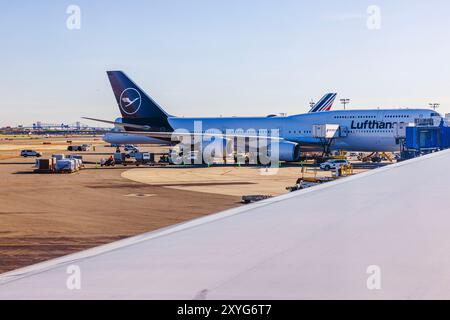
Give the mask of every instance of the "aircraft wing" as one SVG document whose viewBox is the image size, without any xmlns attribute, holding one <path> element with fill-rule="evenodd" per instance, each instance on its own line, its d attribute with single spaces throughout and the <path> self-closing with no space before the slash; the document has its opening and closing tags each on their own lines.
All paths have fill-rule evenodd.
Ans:
<svg viewBox="0 0 450 320">
<path fill-rule="evenodd" d="M 450 177 L 450 150 L 393 165 L 312 188 L 202 218 L 5 274 L 0 277 L 0 299 L 207 299 L 450 299 L 450 293 L 450 217 L 447 203 Z M 78 273 L 82 290 L 69 290 L 65 283 L 72 279 L 74 270 Z"/>
<path fill-rule="evenodd" d="M 265 139 L 275 141 L 280 141 L 285 139 L 278 137 L 248 134 L 228 134 L 216 133 L 218 134 L 210 133 L 199 133 L 185 132 L 181 131 L 169 132 L 161 132 L 141 131 L 143 132 L 135 131 L 129 133 L 133 135 L 144 136 L 152 138 L 165 139 L 170 139 L 173 137 L 177 138 L 186 137 L 212 137 L 235 138 L 242 138 Z M 84 117 L 81 118 L 85 119 L 100 122 L 116 125 L 124 127 L 129 127 L 142 130 L 149 130 L 152 128 L 149 126 L 145 126 L 132 124 L 106 120 Z M 117 134 L 121 135 L 124 132 L 110 132 L 107 134 Z"/>
<path fill-rule="evenodd" d="M 125 123 L 113 121 L 99 119 L 86 117 L 82 117 L 82 119 L 83 119 L 110 124 L 117 126 L 135 128 L 133 129 L 144 130 L 149 130 L 152 128 L 149 126 L 139 125 L 135 124 Z"/>
</svg>

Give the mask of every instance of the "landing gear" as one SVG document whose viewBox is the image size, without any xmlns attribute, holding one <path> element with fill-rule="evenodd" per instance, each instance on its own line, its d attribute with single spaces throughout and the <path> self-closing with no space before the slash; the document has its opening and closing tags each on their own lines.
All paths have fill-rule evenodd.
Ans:
<svg viewBox="0 0 450 320">
<path fill-rule="evenodd" d="M 322 158 L 330 157 L 332 153 L 331 152 L 331 146 L 333 145 L 334 139 L 321 139 L 322 147 L 323 147 L 323 151 Z"/>
</svg>

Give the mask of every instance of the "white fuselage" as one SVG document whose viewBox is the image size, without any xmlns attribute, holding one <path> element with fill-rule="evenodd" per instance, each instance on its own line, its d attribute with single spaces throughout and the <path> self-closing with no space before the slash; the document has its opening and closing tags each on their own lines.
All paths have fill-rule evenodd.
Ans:
<svg viewBox="0 0 450 320">
<path fill-rule="evenodd" d="M 334 139 L 331 149 L 336 150 L 361 151 L 400 151 L 400 144 L 396 136 L 397 125 L 401 123 L 414 123 L 416 119 L 435 118 L 435 124 L 439 123 L 440 115 L 432 110 L 424 109 L 377 109 L 375 110 L 345 110 L 303 114 L 286 117 L 248 118 L 241 118 L 237 117 L 227 118 L 169 118 L 170 125 L 175 129 L 183 129 L 194 132 L 196 122 L 201 124 L 201 131 L 215 129 L 224 133 L 228 130 L 242 131 L 257 130 L 278 130 L 279 136 L 288 141 L 299 143 L 303 150 L 318 150 L 319 139 L 313 137 L 312 129 L 313 125 L 329 124 L 338 125 L 347 129 L 347 136 Z"/>
<path fill-rule="evenodd" d="M 259 130 L 267 130 L 267 134 L 276 129 L 280 137 L 287 141 L 294 142 L 300 144 L 302 150 L 307 151 L 321 150 L 320 139 L 313 136 L 313 125 L 339 125 L 341 129 L 345 128 L 347 133 L 346 137 L 338 137 L 333 140 L 331 150 L 364 151 L 368 152 L 383 151 L 399 151 L 401 146 L 396 131 L 398 124 L 414 123 L 416 119 L 423 119 L 434 118 L 437 125 L 441 118 L 439 114 L 432 110 L 426 109 L 372 109 L 370 110 L 345 110 L 303 114 L 286 117 L 253 117 L 245 118 L 241 117 L 217 118 L 189 118 L 171 117 L 167 120 L 174 130 L 186 130 L 192 133 L 201 133 L 212 130 L 227 133 L 227 130 L 233 130 L 237 133 L 246 133 L 250 131 L 262 132 Z M 120 142 L 124 144 L 152 144 L 165 142 L 157 139 L 141 136 L 133 136 L 132 132 L 125 133 Z M 105 140 L 109 142 L 107 138 L 105 135 Z M 115 139 L 119 138 L 115 134 Z"/>
</svg>

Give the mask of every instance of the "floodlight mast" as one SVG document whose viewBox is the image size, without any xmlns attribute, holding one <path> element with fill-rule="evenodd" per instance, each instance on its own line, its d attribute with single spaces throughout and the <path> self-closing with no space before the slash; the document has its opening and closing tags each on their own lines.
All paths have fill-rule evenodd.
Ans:
<svg viewBox="0 0 450 320">
<path fill-rule="evenodd" d="M 340 101 L 344 108 L 345 111 L 346 109 L 346 105 L 350 103 L 350 99 L 346 98 L 342 99 L 340 99 Z"/>
</svg>

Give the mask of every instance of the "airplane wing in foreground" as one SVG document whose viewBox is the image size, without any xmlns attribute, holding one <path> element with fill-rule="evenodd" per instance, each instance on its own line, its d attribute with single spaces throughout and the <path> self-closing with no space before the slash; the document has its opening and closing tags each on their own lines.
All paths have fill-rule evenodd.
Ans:
<svg viewBox="0 0 450 320">
<path fill-rule="evenodd" d="M 223 299 L 450 299 L 450 242 L 448 204 L 450 173 L 450 150 L 382 168 L 319 186 L 220 213 L 22 269 L 0 276 L 0 299 Z M 70 270 L 79 270 L 81 290 L 68 290 L 66 283 L 71 275 Z"/>
</svg>

